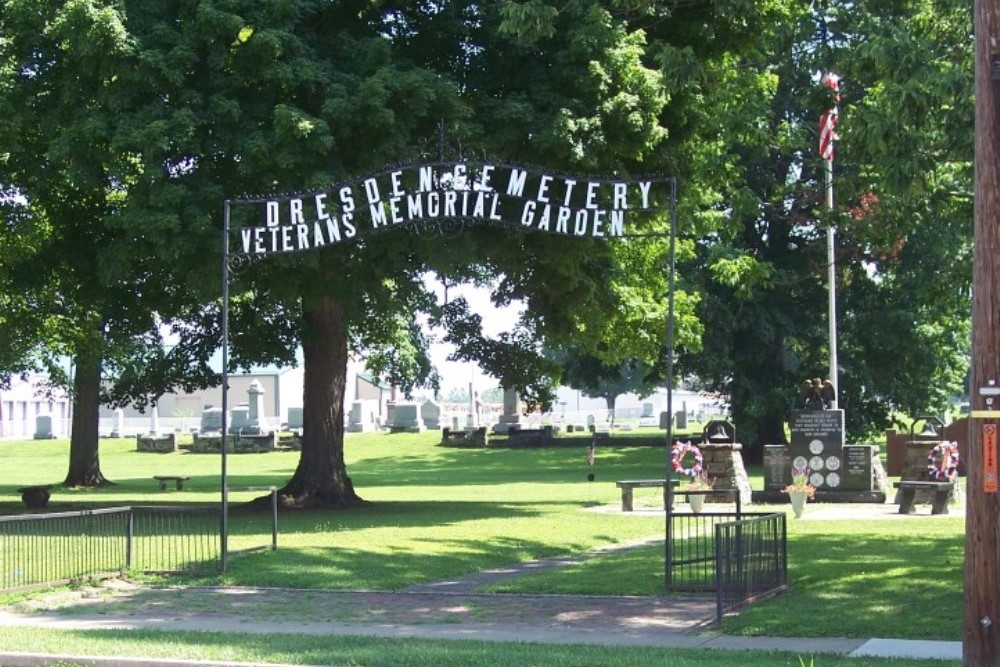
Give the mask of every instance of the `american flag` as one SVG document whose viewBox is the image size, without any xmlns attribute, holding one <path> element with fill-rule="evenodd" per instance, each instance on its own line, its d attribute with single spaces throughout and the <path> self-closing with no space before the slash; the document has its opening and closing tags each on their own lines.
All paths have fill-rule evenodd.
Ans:
<svg viewBox="0 0 1000 667">
<path fill-rule="evenodd" d="M 593 468 L 595 459 L 595 444 L 592 442 L 589 448 L 587 456 L 588 465 Z"/>
<path fill-rule="evenodd" d="M 838 137 L 835 131 L 838 119 L 838 108 L 834 106 L 821 114 L 819 129 L 819 150 L 821 158 L 832 162 L 834 157 L 834 142 Z M 835 74 L 827 72 L 822 75 L 821 84 L 831 89 L 834 93 L 835 106 L 839 101 L 839 77 Z"/>
</svg>

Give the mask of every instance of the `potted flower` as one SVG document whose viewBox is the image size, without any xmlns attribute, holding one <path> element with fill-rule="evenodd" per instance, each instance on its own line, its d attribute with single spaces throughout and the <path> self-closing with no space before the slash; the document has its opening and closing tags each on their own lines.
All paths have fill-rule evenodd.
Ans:
<svg viewBox="0 0 1000 667">
<path fill-rule="evenodd" d="M 815 494 L 815 487 L 808 482 L 810 470 L 808 466 L 797 467 L 793 466 L 791 473 L 792 479 L 792 483 L 786 486 L 782 491 L 788 494 L 790 499 L 795 517 L 800 518 L 804 511 L 805 505 L 808 499 L 812 499 Z"/>
<path fill-rule="evenodd" d="M 708 480 L 707 472 L 702 470 L 684 487 L 683 491 L 687 491 L 702 492 L 711 490 L 711 485 Z M 687 494 L 687 499 L 693 513 L 698 513 L 702 510 L 706 496 L 702 493 Z"/>
</svg>

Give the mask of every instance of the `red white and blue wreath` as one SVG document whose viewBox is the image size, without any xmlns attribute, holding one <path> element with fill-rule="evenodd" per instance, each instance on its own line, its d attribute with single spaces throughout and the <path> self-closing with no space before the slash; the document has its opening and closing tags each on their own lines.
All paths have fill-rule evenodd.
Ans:
<svg viewBox="0 0 1000 667">
<path fill-rule="evenodd" d="M 701 451 L 697 446 L 687 442 L 676 442 L 672 449 L 671 461 L 673 470 L 678 473 L 693 478 L 698 478 L 703 470 L 703 456 Z M 693 462 L 686 465 L 685 460 L 691 458 Z"/>
<path fill-rule="evenodd" d="M 935 446 L 930 452 L 927 459 L 927 468 L 930 479 L 936 481 L 952 481 L 958 476 L 959 452 L 957 443 L 946 441 Z"/>
</svg>

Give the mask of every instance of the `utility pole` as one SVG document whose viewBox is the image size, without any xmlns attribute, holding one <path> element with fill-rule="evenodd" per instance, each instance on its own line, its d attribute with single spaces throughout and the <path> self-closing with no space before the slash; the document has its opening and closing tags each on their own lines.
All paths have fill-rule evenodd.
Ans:
<svg viewBox="0 0 1000 667">
<path fill-rule="evenodd" d="M 1000 505 L 997 486 L 997 434 L 1000 429 L 1000 232 L 1000 0 L 975 0 L 975 180 L 971 382 L 970 391 L 971 414 L 967 458 L 967 500 L 965 552 L 963 666 L 968 667 L 1000 667 Z"/>
</svg>

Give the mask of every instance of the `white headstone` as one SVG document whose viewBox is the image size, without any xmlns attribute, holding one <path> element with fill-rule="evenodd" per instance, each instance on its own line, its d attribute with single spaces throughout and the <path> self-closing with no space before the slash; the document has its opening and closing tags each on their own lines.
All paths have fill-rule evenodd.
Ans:
<svg viewBox="0 0 1000 667">
<path fill-rule="evenodd" d="M 52 419 L 51 415 L 45 414 L 40 414 L 35 417 L 35 428 L 34 439 L 49 439 L 54 437 L 52 430 Z"/>
<path fill-rule="evenodd" d="M 156 405 L 152 405 L 150 413 L 150 429 L 149 433 L 153 435 L 159 435 L 159 430 L 158 409 Z"/>
<path fill-rule="evenodd" d="M 120 408 L 115 410 L 114 415 L 113 429 L 110 435 L 112 437 L 122 437 L 124 429 L 124 410 Z"/>
<path fill-rule="evenodd" d="M 420 416 L 426 427 L 430 429 L 436 429 L 440 428 L 441 416 L 441 406 L 431 400 L 428 400 L 420 406 Z"/>
<path fill-rule="evenodd" d="M 416 403 L 408 402 L 397 402 L 394 410 L 391 424 L 391 428 L 395 430 L 420 431 L 424 429 L 424 424 L 421 417 L 419 407 Z"/>
<path fill-rule="evenodd" d="M 221 408 L 208 407 L 202 411 L 200 429 L 200 433 L 220 433 L 222 429 L 222 412 Z"/>
<path fill-rule="evenodd" d="M 230 421 L 229 430 L 234 433 L 239 433 L 247 429 L 249 425 L 249 406 L 245 404 L 240 404 L 230 410 Z"/>
<path fill-rule="evenodd" d="M 370 399 L 362 399 L 353 402 L 348 414 L 347 432 L 367 432 L 377 430 L 378 405 L 378 401 Z"/>
<path fill-rule="evenodd" d="M 247 391 L 248 395 L 248 404 L 247 423 L 246 430 L 260 432 L 262 431 L 262 420 L 263 416 L 262 403 L 262 398 L 265 392 L 259 381 L 255 379 L 250 384 Z"/>
<path fill-rule="evenodd" d="M 303 428 L 303 407 L 288 407 L 287 424 L 287 428 L 290 430 L 295 430 Z"/>
</svg>

